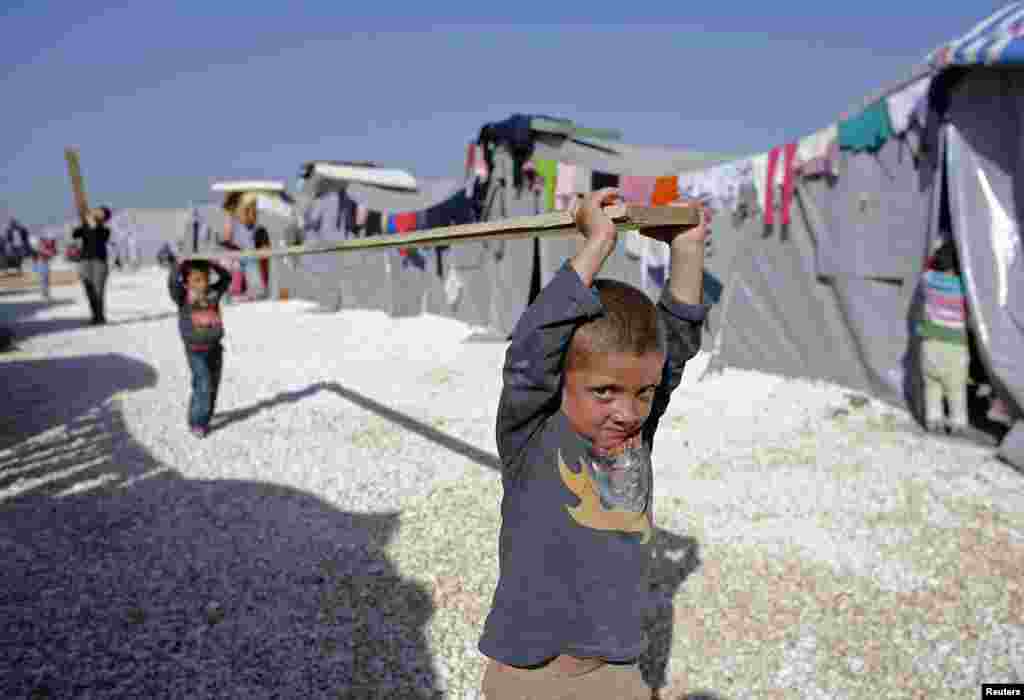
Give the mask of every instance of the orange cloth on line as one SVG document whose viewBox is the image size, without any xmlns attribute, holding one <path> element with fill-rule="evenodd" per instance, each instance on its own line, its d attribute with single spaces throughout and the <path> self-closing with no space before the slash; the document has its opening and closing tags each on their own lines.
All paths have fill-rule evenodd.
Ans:
<svg viewBox="0 0 1024 700">
<path fill-rule="evenodd" d="M 678 200 L 680 196 L 678 184 L 678 178 L 675 176 L 666 176 L 664 177 L 658 177 L 655 186 L 651 201 L 651 206 L 662 206 Z"/>
</svg>

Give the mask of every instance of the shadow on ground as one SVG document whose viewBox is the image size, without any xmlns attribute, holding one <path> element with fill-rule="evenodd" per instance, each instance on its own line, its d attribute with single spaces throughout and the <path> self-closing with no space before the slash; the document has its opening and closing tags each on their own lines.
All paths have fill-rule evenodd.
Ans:
<svg viewBox="0 0 1024 700">
<path fill-rule="evenodd" d="M 117 394 L 155 386 L 157 374 L 149 365 L 115 354 L 35 361 L 0 360 L 0 379 L 6 412 L 0 430 L 0 546 L 7 574 L 0 579 L 0 696 L 14 698 L 233 697 L 374 698 L 438 697 L 424 626 L 434 611 L 429 591 L 401 577 L 383 551 L 398 526 L 397 513 L 348 513 L 302 491 L 259 482 L 186 480 L 170 465 L 160 464 L 132 436 L 119 415 Z"/>
<path fill-rule="evenodd" d="M 667 530 L 658 529 L 655 537 L 654 556 L 651 572 L 652 612 L 647 624 L 650 646 L 640 665 L 647 683 L 653 688 L 664 688 L 668 681 L 666 670 L 672 647 L 674 620 L 674 598 L 685 581 L 700 565 L 697 542 L 693 537 L 682 536 Z M 212 423 L 212 430 L 216 431 L 282 405 L 295 403 L 326 391 L 352 403 L 482 466 L 498 471 L 502 469 L 499 458 L 457 437 L 442 431 L 414 417 L 389 407 L 366 395 L 335 382 L 320 382 L 299 390 L 286 392 L 244 408 L 219 414 Z M 711 699 L 717 696 L 705 694 L 688 696 L 692 700 Z"/>
</svg>

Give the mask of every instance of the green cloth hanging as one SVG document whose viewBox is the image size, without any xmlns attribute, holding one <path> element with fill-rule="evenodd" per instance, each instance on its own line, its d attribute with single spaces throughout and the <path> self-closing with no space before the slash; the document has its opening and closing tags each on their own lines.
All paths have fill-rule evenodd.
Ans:
<svg viewBox="0 0 1024 700">
<path fill-rule="evenodd" d="M 891 124 L 887 104 L 883 99 L 874 103 L 861 113 L 850 119 L 840 122 L 838 126 L 838 137 L 840 150 L 876 152 L 894 135 Z"/>
<path fill-rule="evenodd" d="M 548 159 L 535 159 L 534 162 L 536 169 L 538 175 L 544 178 L 544 212 L 550 212 L 555 210 L 555 200 L 556 182 L 558 166 L 557 161 Z"/>
</svg>

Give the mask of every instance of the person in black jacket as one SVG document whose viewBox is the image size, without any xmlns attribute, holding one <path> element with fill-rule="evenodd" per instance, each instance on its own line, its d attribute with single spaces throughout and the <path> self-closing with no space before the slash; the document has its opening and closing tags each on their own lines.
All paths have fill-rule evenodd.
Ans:
<svg viewBox="0 0 1024 700">
<path fill-rule="evenodd" d="M 179 266 L 175 262 L 171 263 L 168 286 L 171 297 L 179 309 L 179 329 L 192 375 L 192 392 L 188 416 L 189 427 L 196 437 L 203 438 L 208 434 L 210 421 L 215 410 L 223 364 L 223 325 L 219 302 L 230 286 L 231 274 L 221 265 L 199 261 L 185 261 Z M 217 275 L 216 283 L 210 284 L 211 268 Z"/>
<path fill-rule="evenodd" d="M 86 216 L 83 224 L 74 230 L 72 234 L 73 238 L 81 240 L 81 251 L 79 265 L 79 274 L 86 292 L 92 314 L 92 324 L 99 325 L 106 323 L 104 303 L 106 282 L 108 274 L 108 245 L 111 233 L 108 226 L 111 216 L 111 210 L 104 206 L 92 210 Z"/>
</svg>

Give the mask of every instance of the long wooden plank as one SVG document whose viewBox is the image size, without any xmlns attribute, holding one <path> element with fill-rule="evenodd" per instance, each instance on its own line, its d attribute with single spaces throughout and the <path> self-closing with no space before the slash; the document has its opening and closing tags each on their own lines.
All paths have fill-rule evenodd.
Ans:
<svg viewBox="0 0 1024 700">
<path fill-rule="evenodd" d="M 383 235 L 318 246 L 301 245 L 282 248 L 228 252 L 188 256 L 190 260 L 270 258 L 403 247 L 430 247 L 470 242 L 506 240 L 526 238 L 573 235 L 577 233 L 571 214 L 565 211 L 532 216 L 443 227 L 395 235 Z M 696 225 L 699 221 L 699 209 L 688 206 L 632 206 L 618 204 L 604 209 L 620 231 L 654 228 Z"/>
<path fill-rule="evenodd" d="M 89 209 L 84 186 L 84 181 L 81 172 L 79 157 L 77 150 L 69 147 L 65 149 L 65 155 L 69 174 L 71 181 L 75 206 L 78 211 L 80 219 L 84 222 Z"/>
</svg>

